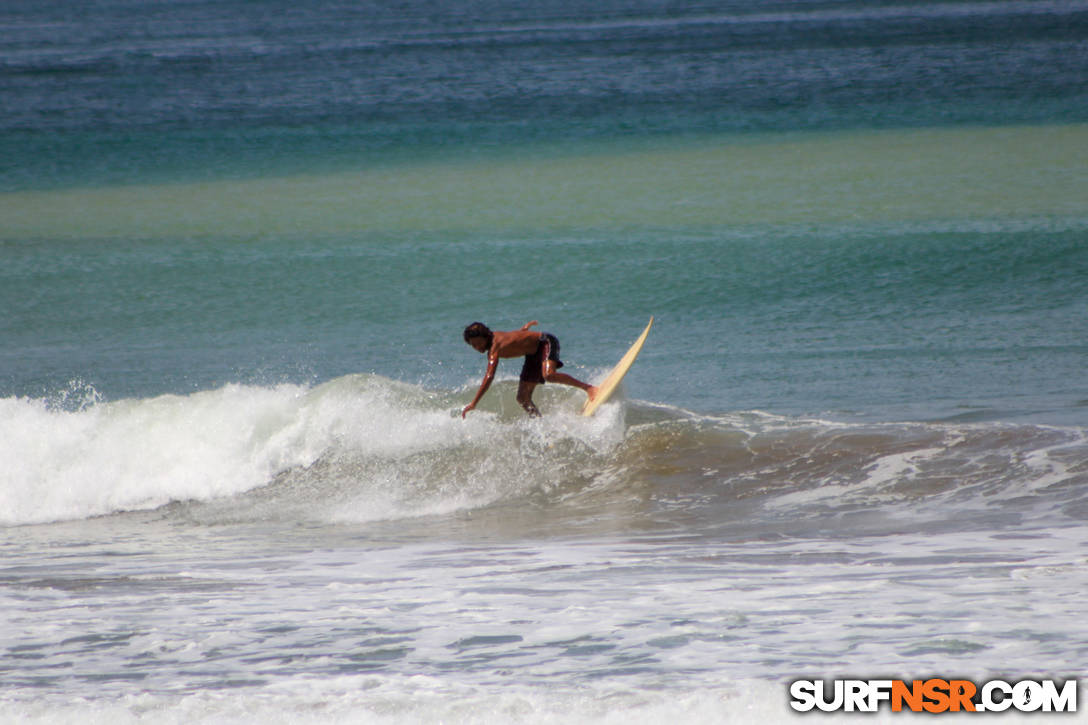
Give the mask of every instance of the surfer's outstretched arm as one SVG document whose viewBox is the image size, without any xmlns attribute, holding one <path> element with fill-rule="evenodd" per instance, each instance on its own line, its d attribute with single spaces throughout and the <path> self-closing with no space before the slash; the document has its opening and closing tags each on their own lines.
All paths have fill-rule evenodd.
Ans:
<svg viewBox="0 0 1088 725">
<path fill-rule="evenodd" d="M 462 411 L 462 418 L 465 418 L 468 412 L 474 409 L 479 401 L 488 390 L 494 378 L 499 358 L 496 353 L 489 353 L 487 367 L 485 374 L 480 387 L 471 403 L 466 406 Z"/>
</svg>

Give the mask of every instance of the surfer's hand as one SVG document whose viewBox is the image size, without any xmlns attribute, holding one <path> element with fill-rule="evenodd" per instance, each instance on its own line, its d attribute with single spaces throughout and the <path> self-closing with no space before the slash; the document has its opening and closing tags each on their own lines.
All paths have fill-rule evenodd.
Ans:
<svg viewBox="0 0 1088 725">
<path fill-rule="evenodd" d="M 527 323 L 520 329 L 524 330 L 528 330 L 531 327 L 536 325 L 539 324 L 538 321 L 534 320 L 532 321 Z"/>
<path fill-rule="evenodd" d="M 466 418 L 467 413 L 475 408 L 475 404 L 471 403 L 469 405 L 465 406 L 461 413 L 462 420 Z"/>
</svg>

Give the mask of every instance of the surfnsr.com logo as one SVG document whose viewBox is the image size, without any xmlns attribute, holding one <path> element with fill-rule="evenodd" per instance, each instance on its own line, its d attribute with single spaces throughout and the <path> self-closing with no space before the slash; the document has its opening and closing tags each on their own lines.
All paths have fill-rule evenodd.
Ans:
<svg viewBox="0 0 1088 725">
<path fill-rule="evenodd" d="M 826 683 L 822 680 L 796 680 L 789 685 L 790 705 L 797 712 L 821 711 L 826 712 L 877 712 L 885 702 L 894 713 L 903 711 L 935 713 L 954 712 L 1002 712 L 1010 709 L 1021 712 L 1077 712 L 1077 681 L 1072 679 L 1062 682 L 1054 680 L 1027 680 L 1011 683 L 1001 680 L 992 680 L 978 685 L 970 680 L 932 678 L 924 680 L 841 679 Z"/>
</svg>

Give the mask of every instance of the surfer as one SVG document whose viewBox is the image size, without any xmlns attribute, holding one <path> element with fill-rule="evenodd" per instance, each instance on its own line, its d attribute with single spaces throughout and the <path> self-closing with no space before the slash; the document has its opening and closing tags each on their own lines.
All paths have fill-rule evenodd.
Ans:
<svg viewBox="0 0 1088 725">
<path fill-rule="evenodd" d="M 462 410 L 462 419 L 475 407 L 491 385 L 500 358 L 525 357 L 516 398 L 530 416 L 541 416 L 532 400 L 532 394 L 536 386 L 545 382 L 565 384 L 584 390 L 591 400 L 597 395 L 597 388 L 564 373 L 556 372 L 564 364 L 559 358 L 559 340 L 551 333 L 532 331 L 528 329 L 539 323 L 534 320 L 515 331 L 491 331 L 484 323 L 474 322 L 464 329 L 464 340 L 474 349 L 487 355 L 487 368 L 481 385 L 472 402 Z"/>
</svg>

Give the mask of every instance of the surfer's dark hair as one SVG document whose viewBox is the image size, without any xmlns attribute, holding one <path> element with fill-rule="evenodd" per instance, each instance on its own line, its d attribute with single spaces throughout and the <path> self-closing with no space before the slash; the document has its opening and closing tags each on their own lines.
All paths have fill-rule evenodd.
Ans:
<svg viewBox="0 0 1088 725">
<path fill-rule="evenodd" d="M 487 326 L 480 322 L 473 322 L 464 329 L 464 341 L 469 344 L 471 339 L 477 337 L 482 337 L 487 340 L 488 348 L 491 344 L 493 339 L 493 333 Z"/>
</svg>

